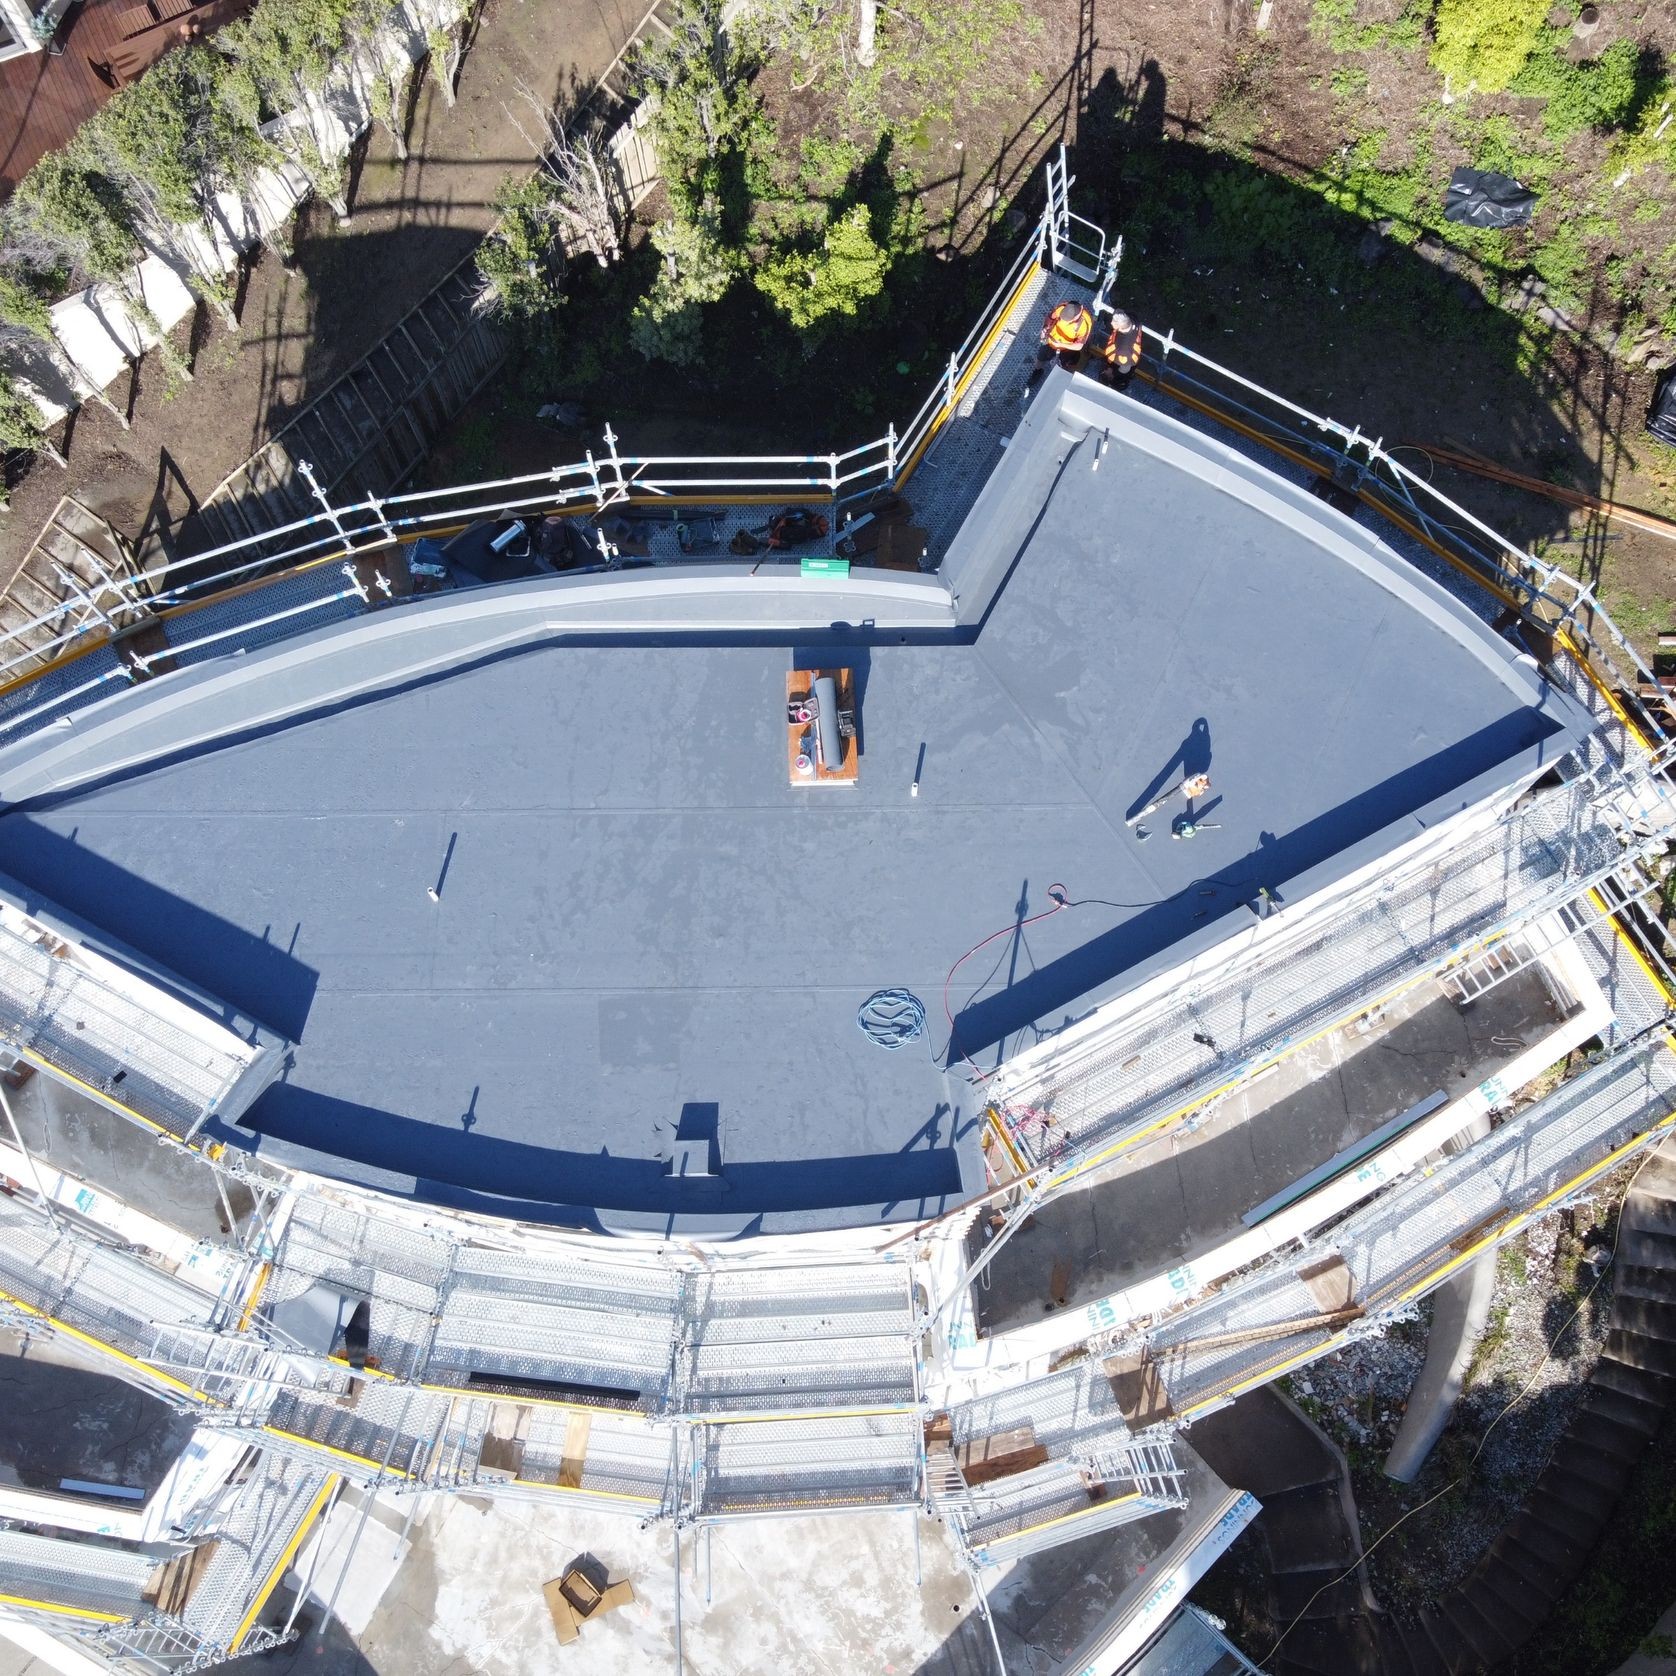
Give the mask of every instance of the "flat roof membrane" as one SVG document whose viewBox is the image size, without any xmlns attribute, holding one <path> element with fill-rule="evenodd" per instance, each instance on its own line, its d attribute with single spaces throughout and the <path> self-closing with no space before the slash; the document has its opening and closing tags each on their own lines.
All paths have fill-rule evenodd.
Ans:
<svg viewBox="0 0 1676 1676">
<path fill-rule="evenodd" d="M 807 646 L 615 633 L 610 644 L 551 644 L 351 704 L 0 817 L 0 869 L 298 1043 L 293 1067 L 235 1133 L 287 1161 L 451 1203 L 616 1226 L 772 1230 L 930 1215 L 982 1184 L 968 1060 L 987 1068 L 1160 967 L 1246 926 L 1258 885 L 1291 902 L 1568 749 L 1572 720 L 1532 667 L 1348 520 L 1159 414 L 1056 374 L 1003 455 L 945 563 L 967 627 L 924 644 L 858 629 Z M 834 665 L 854 669 L 861 757 L 854 787 L 793 787 L 787 772 L 785 672 Z M 925 1034 L 889 1052 L 857 1028 L 857 1007 L 880 987 L 907 987 L 926 1005 Z M 1134 831 L 1128 817 L 1187 773 L 1209 773 L 1192 838 L 1172 837 L 1179 796 Z"/>
</svg>

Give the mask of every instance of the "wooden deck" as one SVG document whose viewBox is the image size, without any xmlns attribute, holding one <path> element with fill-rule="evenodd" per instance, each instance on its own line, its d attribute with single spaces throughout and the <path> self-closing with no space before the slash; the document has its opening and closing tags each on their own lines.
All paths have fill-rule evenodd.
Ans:
<svg viewBox="0 0 1676 1676">
<path fill-rule="evenodd" d="M 247 10 L 254 0 L 220 0 L 188 9 L 125 41 L 124 22 L 132 29 L 135 0 L 82 0 L 71 7 L 57 34 L 65 49 L 57 57 L 46 51 L 20 56 L 0 63 L 0 198 L 8 196 L 31 166 L 48 151 L 63 145 L 115 91 L 117 82 L 129 82 L 179 40 L 179 24 L 190 16 L 205 35 Z M 110 80 L 103 79 L 95 64 L 109 72 Z"/>
<path fill-rule="evenodd" d="M 83 0 L 60 27 L 59 38 L 66 43 L 62 55 L 55 57 L 45 51 L 24 55 L 0 63 L 0 194 L 9 195 L 19 180 L 42 154 L 65 143 L 91 114 L 110 97 L 115 88 L 101 81 L 90 61 L 107 62 L 120 43 L 119 18 L 131 0 Z"/>
</svg>

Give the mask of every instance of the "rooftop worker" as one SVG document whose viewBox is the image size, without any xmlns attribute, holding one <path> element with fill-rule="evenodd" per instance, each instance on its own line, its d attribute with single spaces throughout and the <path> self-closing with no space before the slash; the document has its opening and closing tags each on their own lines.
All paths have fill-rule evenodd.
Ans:
<svg viewBox="0 0 1676 1676">
<path fill-rule="evenodd" d="M 1049 313 L 1042 328 L 1039 361 L 1044 361 L 1054 354 L 1059 356 L 1061 364 L 1072 370 L 1076 368 L 1092 334 L 1093 320 L 1089 308 L 1079 303 L 1068 301 L 1059 304 Z"/>
<path fill-rule="evenodd" d="M 1119 390 L 1125 388 L 1133 376 L 1140 360 L 1143 338 L 1141 327 L 1126 313 L 1120 310 L 1114 313 L 1109 335 L 1100 353 L 1103 364 L 1102 377 Z"/>
</svg>

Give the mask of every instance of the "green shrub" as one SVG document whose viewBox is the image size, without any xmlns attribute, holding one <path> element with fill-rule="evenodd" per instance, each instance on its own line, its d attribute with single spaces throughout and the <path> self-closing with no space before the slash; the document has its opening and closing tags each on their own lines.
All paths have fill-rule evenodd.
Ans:
<svg viewBox="0 0 1676 1676">
<path fill-rule="evenodd" d="M 656 100 L 648 125 L 658 156 L 661 175 L 679 213 L 692 215 L 709 199 L 720 204 L 732 235 L 741 234 L 751 199 L 765 191 L 775 138 L 750 81 L 756 63 L 723 28 L 720 0 L 682 0 L 668 34 L 653 34 L 636 46 L 627 66 L 631 86 L 638 95 Z"/>
<path fill-rule="evenodd" d="M 1546 240 L 1535 248 L 1530 257 L 1531 265 L 1547 285 L 1554 299 L 1563 306 L 1575 306 L 1580 300 L 1580 278 L 1590 259 L 1583 228 L 1574 220 L 1560 222 Z"/>
<path fill-rule="evenodd" d="M 1434 20 L 1432 62 L 1457 94 L 1500 92 L 1508 87 L 1537 46 L 1551 0 L 1440 0 Z"/>
<path fill-rule="evenodd" d="M 552 312 L 563 303 L 564 254 L 555 223 L 555 206 L 543 175 L 531 179 L 504 181 L 494 201 L 499 217 L 494 230 L 478 249 L 477 265 L 481 289 L 476 303 L 480 310 L 498 314 L 517 324 L 529 324 Z"/>
<path fill-rule="evenodd" d="M 1670 120 L 1676 111 L 1676 88 L 1667 74 L 1650 75 L 1643 88 L 1635 121 L 1627 125 L 1630 131 L 1614 149 L 1614 167 L 1633 172 L 1655 163 L 1661 164 L 1669 171 L 1676 174 L 1676 120 Z"/>
<path fill-rule="evenodd" d="M 1555 42 L 1548 51 L 1533 53 L 1511 84 L 1511 92 L 1546 98 L 1543 125 L 1550 137 L 1560 142 L 1573 134 L 1590 129 L 1606 131 L 1624 128 L 1636 113 L 1651 76 L 1651 66 L 1635 41 L 1621 40 L 1610 45 L 1597 59 L 1573 64 Z"/>
<path fill-rule="evenodd" d="M 33 401 L 20 390 L 6 371 L 0 368 L 0 451 L 39 451 L 46 448 L 47 440 L 40 414 Z M 4 495 L 0 491 L 0 505 L 4 505 Z"/>
<path fill-rule="evenodd" d="M 1315 0 L 1309 24 L 1310 32 L 1318 38 L 1325 39 L 1334 53 L 1344 54 L 1386 47 L 1398 50 L 1412 50 L 1420 45 L 1433 0 L 1407 0 L 1398 16 L 1390 21 L 1363 23 L 1357 22 L 1358 0 Z"/>
<path fill-rule="evenodd" d="M 754 281 L 764 295 L 795 329 L 805 332 L 831 324 L 838 317 L 854 318 L 870 308 L 883 293 L 892 253 L 874 237 L 867 206 L 859 203 L 831 223 L 818 249 L 808 252 L 790 252 L 771 259 L 755 271 Z"/>
<path fill-rule="evenodd" d="M 1563 159 L 1558 150 L 1546 145 L 1529 132 L 1528 125 L 1518 128 L 1507 115 L 1495 115 L 1479 123 L 1461 123 L 1456 125 L 1457 136 L 1465 147 L 1474 166 L 1506 174 L 1538 190 L 1546 187 L 1554 177 Z"/>
<path fill-rule="evenodd" d="M 1375 131 L 1358 140 L 1342 157 L 1336 172 L 1320 176 L 1317 188 L 1333 207 L 1367 221 L 1390 219 L 1396 223 L 1391 234 L 1401 242 L 1413 242 L 1424 225 L 1434 219 L 1427 201 L 1433 189 L 1430 149 L 1423 136 L 1417 136 L 1414 160 L 1402 170 L 1383 170 L 1374 163 L 1384 147 L 1384 131 Z"/>
<path fill-rule="evenodd" d="M 630 319 L 630 339 L 634 348 L 647 359 L 661 359 L 683 367 L 699 360 L 702 346 L 702 305 L 719 300 L 729 289 L 740 267 L 737 258 L 721 243 L 713 212 L 691 220 L 675 218 L 658 225 L 650 236 L 663 259 L 651 290 L 636 304 Z"/>
</svg>

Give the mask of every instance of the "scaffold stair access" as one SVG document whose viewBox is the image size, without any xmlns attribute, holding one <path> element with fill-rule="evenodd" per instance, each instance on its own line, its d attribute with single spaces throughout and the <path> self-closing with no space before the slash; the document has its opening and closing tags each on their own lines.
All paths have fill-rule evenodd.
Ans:
<svg viewBox="0 0 1676 1676">
<path fill-rule="evenodd" d="M 209 1017 L 192 1017 L 184 1005 L 133 971 L 102 960 L 5 904 L 0 902 L 0 1052 L 35 1066 L 113 1110 L 185 1142 L 217 1111 L 238 1115 L 226 1102 L 240 1084 L 254 1097 L 247 1073 L 269 1049 L 247 1043 Z"/>
</svg>

